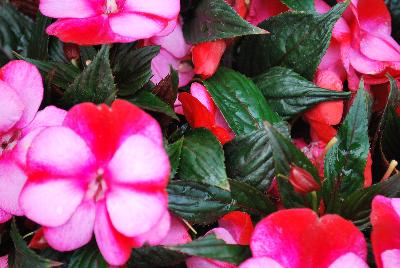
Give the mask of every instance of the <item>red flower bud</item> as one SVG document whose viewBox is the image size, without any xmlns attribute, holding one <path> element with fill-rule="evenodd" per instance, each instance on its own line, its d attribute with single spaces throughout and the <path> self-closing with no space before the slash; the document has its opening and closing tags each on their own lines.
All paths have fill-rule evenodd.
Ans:
<svg viewBox="0 0 400 268">
<path fill-rule="evenodd" d="M 296 192 L 304 194 L 310 192 L 317 191 L 320 189 L 320 185 L 316 182 L 313 176 L 307 171 L 301 168 L 296 166 L 292 166 L 290 173 L 289 180 Z"/>
<path fill-rule="evenodd" d="M 29 245 L 30 248 L 35 249 L 41 250 L 45 249 L 49 247 L 46 240 L 45 241 L 44 235 L 43 228 L 41 228 L 37 231 L 36 231 Z"/>
<path fill-rule="evenodd" d="M 78 45 L 69 43 L 65 43 L 67 44 L 64 44 L 63 49 L 65 57 L 70 61 L 73 60 L 78 60 L 80 57 L 80 49 Z"/>
</svg>

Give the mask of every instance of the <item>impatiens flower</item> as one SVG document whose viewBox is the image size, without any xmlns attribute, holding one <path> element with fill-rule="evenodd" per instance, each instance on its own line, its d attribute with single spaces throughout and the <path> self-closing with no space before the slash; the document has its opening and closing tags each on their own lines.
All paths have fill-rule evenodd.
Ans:
<svg viewBox="0 0 400 268">
<path fill-rule="evenodd" d="M 399 231 L 400 225 L 400 198 L 387 198 L 383 196 L 376 196 L 372 203 L 371 222 L 373 227 L 372 229 L 371 238 L 376 264 L 378 268 L 395 268 L 400 267 L 400 235 Z"/>
<path fill-rule="evenodd" d="M 218 139 L 223 145 L 234 138 L 234 134 L 225 120 L 223 116 L 207 91 L 207 89 L 201 84 L 197 83 L 193 83 L 190 90 L 190 94 L 185 92 L 179 94 L 178 99 L 180 100 L 176 104 L 176 112 L 180 114 L 184 114 L 191 127 L 196 128 L 201 128 L 201 127 L 209 129 Z"/>
<path fill-rule="evenodd" d="M 26 180 L 25 168 L 26 160 L 26 154 L 32 140 L 44 127 L 60 125 L 66 113 L 66 112 L 54 107 L 48 107 L 42 111 L 38 112 L 43 96 L 43 86 L 42 79 L 39 72 L 36 67 L 29 63 L 22 61 L 12 61 L 0 69 L 0 142 L 1 146 L 0 151 L 0 223 L 9 220 L 12 215 L 22 216 L 23 212 L 18 203 L 18 198 L 22 188 Z"/>
<path fill-rule="evenodd" d="M 119 42 L 131 42 L 142 39 L 149 38 L 170 29 L 175 23 L 180 10 L 180 0 L 74 0 L 62 1 L 56 0 L 40 0 L 40 11 L 46 16 L 59 19 L 47 28 L 47 33 L 58 37 L 64 42 L 75 43 L 81 45 L 91 45 L 112 43 Z"/>
<path fill-rule="evenodd" d="M 210 231 L 206 234 L 214 234 L 218 239 L 222 239 L 228 244 L 232 244 L 249 245 L 251 236 L 254 229 L 250 216 L 246 213 L 238 211 L 235 211 L 227 214 L 219 220 L 219 228 L 215 228 Z M 186 264 L 188 268 L 236 268 L 236 266 L 230 263 L 219 261 L 198 257 L 192 257 L 186 260 Z"/>
<path fill-rule="evenodd" d="M 163 146 L 163 140 L 160 127 L 157 121 L 143 111 L 127 101 L 117 100 L 109 107 L 103 104 L 98 106 L 90 103 L 79 104 L 69 111 L 62 125 L 45 129 L 34 139 L 28 152 L 27 161 L 28 180 L 24 186 L 19 200 L 25 216 L 43 226 L 44 237 L 50 246 L 59 251 L 70 251 L 78 248 L 91 241 L 93 231 L 99 248 L 109 265 L 122 265 L 128 260 L 132 248 L 139 247 L 146 243 L 156 246 L 166 235 L 170 226 L 170 217 L 167 207 L 167 195 L 166 191 L 170 170 L 169 160 Z"/>
<path fill-rule="evenodd" d="M 306 267 L 331 268 L 349 267 L 354 268 L 368 268 L 365 262 L 367 255 L 367 246 L 363 234 L 351 222 L 344 219 L 337 215 L 326 215 L 320 218 L 311 209 L 291 209 L 276 212 L 268 216 L 258 223 L 253 233 L 250 244 L 253 258 L 242 264 L 240 268 L 274 267 L 275 268 L 302 268 Z"/>
<path fill-rule="evenodd" d="M 170 73 L 171 67 L 177 71 L 179 76 L 179 87 L 182 87 L 188 84 L 195 74 L 192 67 L 186 60 L 191 48 L 185 41 L 182 30 L 182 26 L 178 22 L 173 32 L 165 36 L 155 36 L 145 41 L 145 45 L 160 45 L 160 52 L 157 56 L 153 58 L 151 65 L 153 76 L 151 80 L 153 83 L 157 84 Z"/>
</svg>

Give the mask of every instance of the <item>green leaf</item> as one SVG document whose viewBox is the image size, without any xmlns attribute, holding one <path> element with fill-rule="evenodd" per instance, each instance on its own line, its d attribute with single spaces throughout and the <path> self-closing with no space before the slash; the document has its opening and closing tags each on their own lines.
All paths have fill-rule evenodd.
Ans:
<svg viewBox="0 0 400 268">
<path fill-rule="evenodd" d="M 370 222 L 369 218 L 371 210 L 371 205 L 373 198 L 377 195 L 383 195 L 387 197 L 397 197 L 400 191 L 400 175 L 395 175 L 390 178 L 384 181 L 382 181 L 369 187 L 359 189 L 346 198 L 341 207 L 340 211 L 340 215 L 347 219 L 351 220 L 355 224 L 361 229 L 369 228 Z"/>
<path fill-rule="evenodd" d="M 192 130 L 185 135 L 183 141 L 181 157 L 178 174 L 180 179 L 187 181 L 199 182 L 210 185 L 219 187 L 223 189 L 229 190 L 228 178 L 225 170 L 224 155 L 222 146 L 213 134 L 209 131 L 202 128 Z"/>
<path fill-rule="evenodd" d="M 238 136 L 232 141 L 224 145 L 226 161 L 227 173 L 230 178 L 244 182 L 251 185 L 264 192 L 268 189 L 275 175 L 274 168 L 274 164 L 271 147 L 265 130 L 258 130 L 244 135 Z"/>
<path fill-rule="evenodd" d="M 171 106 L 166 103 L 158 97 L 151 93 L 151 92 L 143 90 L 136 94 L 133 98 L 129 98 L 128 100 L 132 103 L 138 106 L 143 109 L 151 111 L 156 112 L 162 113 L 174 119 L 178 120 L 178 118 Z"/>
<path fill-rule="evenodd" d="M 266 31 L 254 26 L 239 16 L 237 12 L 223 0 L 200 0 L 193 14 L 189 16 L 189 20 L 185 21 L 183 29 L 186 41 L 191 44 L 195 44 L 208 41 L 214 41 L 218 39 L 226 39 L 246 35 L 263 34 L 267 33 Z"/>
<path fill-rule="evenodd" d="M 115 55 L 112 61 L 113 71 L 115 75 L 115 79 L 118 89 L 118 96 L 127 96 L 135 94 L 139 90 L 148 82 L 152 76 L 151 63 L 152 59 L 160 52 L 160 46 L 146 46 L 142 48 L 135 48 L 135 43 L 131 44 L 120 44 L 116 49 Z"/>
<path fill-rule="evenodd" d="M 10 235 L 13 241 L 14 245 L 14 249 L 15 251 L 9 254 L 9 268 L 25 268 L 27 267 L 32 268 L 47 268 L 60 266 L 61 264 L 52 261 L 44 258 L 36 254 L 33 250 L 29 249 L 25 242 L 21 236 L 18 231 L 14 219 L 11 225 L 11 230 Z"/>
<path fill-rule="evenodd" d="M 68 268 L 107 268 L 108 266 L 106 262 L 99 251 L 95 242 L 91 242 L 91 243 L 81 248 L 74 252 L 71 258 L 69 263 Z"/>
<path fill-rule="evenodd" d="M 400 40 L 400 0 L 385 0 L 385 2 L 391 14 L 392 20 L 392 36 L 398 43 Z"/>
<path fill-rule="evenodd" d="M 330 12 L 323 14 L 318 14 L 314 12 L 287 12 L 277 16 L 272 17 L 268 20 L 261 23 L 259 26 L 264 29 L 268 29 L 272 34 L 245 37 L 240 47 L 238 58 L 237 68 L 243 73 L 249 76 L 255 76 L 263 73 L 270 68 L 276 66 L 281 66 L 293 69 L 293 70 L 309 80 L 312 80 L 315 72 L 330 43 L 333 26 L 347 7 L 348 2 L 333 6 Z"/>
<path fill-rule="evenodd" d="M 194 182 L 178 181 L 171 181 L 168 187 L 169 207 L 171 212 L 193 223 L 202 224 L 209 224 L 214 222 L 227 213 L 236 210 L 243 210 L 249 213 L 263 217 L 275 211 L 275 207 L 265 194 L 250 185 L 234 180 L 230 180 L 231 192 L 222 189 L 218 187 L 203 184 Z"/>
<path fill-rule="evenodd" d="M 339 200 L 351 194 L 357 190 L 363 187 L 364 181 L 364 172 L 369 149 L 368 124 L 371 101 L 369 96 L 365 89 L 362 83 L 351 108 L 339 130 L 337 136 L 338 141 L 329 151 L 325 158 L 325 180 L 323 186 L 323 195 L 325 204 L 327 208 L 327 212 L 334 212 Z"/>
<path fill-rule="evenodd" d="M 97 50 L 92 46 L 81 46 L 80 48 L 79 46 L 81 61 L 84 66 L 88 61 L 92 61 L 95 57 L 97 54 Z"/>
<path fill-rule="evenodd" d="M 0 66 L 4 65 L 9 61 L 14 58 L 13 51 L 15 51 L 25 56 L 26 56 L 27 52 L 28 42 L 31 36 L 33 21 L 15 9 L 13 5 L 7 3 L 2 5 L 0 2 Z"/>
<path fill-rule="evenodd" d="M 49 40 L 49 35 L 46 34 L 45 29 L 52 23 L 52 19 L 45 16 L 38 12 L 29 42 L 28 51 L 27 57 L 38 60 L 45 60 L 48 58 Z"/>
<path fill-rule="evenodd" d="M 253 80 L 260 89 L 272 109 L 285 119 L 288 119 L 301 113 L 321 102 L 338 100 L 347 98 L 350 96 L 350 92 L 341 92 L 324 89 L 318 87 L 313 83 L 309 81 L 290 69 L 282 67 L 274 67 L 267 72 L 254 78 Z"/>
<path fill-rule="evenodd" d="M 109 52 L 110 48 L 108 45 L 104 45 L 98 53 L 91 64 L 78 76 L 75 79 L 65 92 L 62 102 L 67 108 L 79 103 L 86 102 L 92 102 L 97 104 L 110 102 L 114 98 L 115 90 L 114 80 L 109 61 Z"/>
<path fill-rule="evenodd" d="M 184 261 L 188 256 L 184 254 L 166 248 L 162 246 L 156 246 L 152 247 L 143 247 L 135 249 L 132 252 L 131 257 L 128 263 L 128 268 L 139 268 L 160 267 L 170 267 L 178 264 Z"/>
<path fill-rule="evenodd" d="M 245 134 L 263 128 L 263 122 L 268 121 L 272 123 L 279 122 L 280 120 L 276 113 L 272 111 L 262 94 L 255 84 L 250 79 L 239 73 L 226 68 L 221 68 L 213 77 L 206 81 L 204 81 L 205 86 L 231 128 L 237 135 Z"/>
<path fill-rule="evenodd" d="M 251 253 L 249 247 L 240 245 L 226 244 L 223 240 L 219 239 L 214 235 L 209 235 L 195 240 L 190 243 L 176 246 L 170 246 L 166 248 L 182 253 L 187 254 L 194 256 L 198 256 L 211 259 L 223 261 L 231 263 L 238 265 L 248 258 L 251 257 Z"/>
<path fill-rule="evenodd" d="M 172 144 L 169 144 L 167 148 L 167 153 L 168 153 L 171 165 L 171 170 L 170 179 L 172 179 L 174 178 L 179 167 L 179 165 L 181 158 L 183 143 L 183 137 L 176 142 Z"/>
<path fill-rule="evenodd" d="M 314 0 L 282 0 L 283 3 L 291 9 L 298 11 L 315 11 L 314 4 Z"/>
</svg>

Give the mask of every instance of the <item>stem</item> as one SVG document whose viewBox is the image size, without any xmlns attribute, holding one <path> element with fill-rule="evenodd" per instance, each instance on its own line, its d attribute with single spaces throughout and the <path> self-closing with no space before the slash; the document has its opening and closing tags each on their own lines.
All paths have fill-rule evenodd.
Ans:
<svg viewBox="0 0 400 268">
<path fill-rule="evenodd" d="M 331 148 L 338 142 L 338 139 L 335 137 L 333 137 L 326 146 L 324 150 L 324 154 L 322 155 L 326 155 Z"/>
<path fill-rule="evenodd" d="M 390 163 L 390 164 L 387 170 L 381 180 L 382 181 L 384 181 L 388 179 L 395 169 L 397 167 L 398 163 L 396 160 L 392 160 Z"/>
<path fill-rule="evenodd" d="M 318 212 L 318 199 L 316 191 L 314 191 L 309 194 L 311 194 L 312 202 L 312 208 L 317 214 Z"/>
</svg>

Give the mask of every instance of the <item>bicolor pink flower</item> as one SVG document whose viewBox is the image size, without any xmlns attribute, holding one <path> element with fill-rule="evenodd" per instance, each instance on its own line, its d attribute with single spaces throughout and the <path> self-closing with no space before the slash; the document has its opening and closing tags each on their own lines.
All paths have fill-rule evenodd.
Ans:
<svg viewBox="0 0 400 268">
<path fill-rule="evenodd" d="M 151 65 L 153 76 L 151 81 L 156 84 L 158 83 L 170 73 L 170 68 L 177 70 L 179 77 L 179 87 L 187 85 L 194 76 L 194 72 L 191 64 L 187 62 L 191 58 L 189 56 L 191 47 L 185 41 L 182 30 L 182 26 L 179 22 L 173 31 L 167 35 L 163 36 L 155 36 L 145 41 L 145 45 L 158 45 L 161 47 L 160 52 L 157 56 L 153 58 Z"/>
<path fill-rule="evenodd" d="M 18 198 L 22 188 L 26 180 L 25 168 L 26 160 L 26 154 L 32 140 L 44 127 L 60 125 L 66 113 L 66 112 L 54 107 L 48 107 L 42 111 L 38 112 L 43 96 L 43 85 L 41 75 L 35 66 L 24 61 L 12 61 L 0 69 L 0 142 L 1 146 L 0 151 L 0 223 L 9 220 L 12 215 L 22 216 L 23 212 L 18 203 Z"/>
<path fill-rule="evenodd" d="M 59 19 L 47 28 L 47 34 L 59 37 L 63 42 L 74 43 L 81 45 L 90 45 L 105 44 L 119 42 L 131 42 L 142 39 L 149 38 L 170 29 L 171 24 L 175 24 L 178 15 L 180 10 L 180 0 L 154 0 L 150 1 L 146 0 L 70 0 L 66 1 L 52 0 L 40 0 L 40 11 L 46 16 Z"/>
<path fill-rule="evenodd" d="M 213 229 L 206 234 L 211 234 L 215 235 L 219 239 L 224 240 L 228 244 L 233 244 L 248 245 L 250 242 L 250 238 L 254 229 L 252 221 L 250 216 L 246 213 L 238 211 L 235 211 L 227 214 L 219 220 L 219 227 Z M 188 268 L 236 268 L 237 266 L 230 263 L 199 257 L 191 257 L 186 260 L 186 264 Z"/>
<path fill-rule="evenodd" d="M 222 144 L 231 141 L 235 136 L 218 108 L 215 104 L 207 90 L 202 84 L 196 82 L 191 85 L 190 94 L 185 92 L 178 95 L 178 100 L 175 104 L 175 111 L 179 114 L 184 114 L 191 127 L 196 128 L 206 128 L 212 132 Z"/>
<path fill-rule="evenodd" d="M 282 268 L 286 267 L 295 268 L 313 267 L 326 268 L 338 268 L 342 267 L 361 268 L 367 268 L 368 266 L 365 262 L 367 255 L 367 246 L 363 234 L 351 222 L 344 219 L 337 215 L 326 215 L 320 218 L 311 209 L 291 209 L 276 212 L 268 216 L 258 223 L 253 233 L 250 244 L 253 258 L 242 264 L 239 268 L 250 268 L 265 267 Z"/>
<path fill-rule="evenodd" d="M 146 243 L 153 245 L 158 244 L 166 235 L 170 226 L 170 217 L 167 207 L 167 195 L 166 188 L 170 171 L 169 160 L 164 148 L 161 130 L 157 121 L 143 111 L 127 101 L 115 100 L 111 107 L 86 103 L 80 104 L 70 109 L 61 127 L 53 127 L 43 130 L 34 140 L 28 152 L 27 161 L 28 180 L 24 186 L 19 201 L 25 216 L 43 226 L 44 236 L 49 245 L 58 251 L 70 251 L 78 248 L 91 241 L 93 231 L 99 248 L 109 265 L 123 265 L 129 258 L 132 248 L 139 247 Z"/>
<path fill-rule="evenodd" d="M 383 196 L 376 196 L 372 203 L 371 222 L 373 227 L 372 229 L 371 238 L 376 264 L 378 268 L 395 268 L 400 267 L 400 235 L 399 231 L 400 225 L 400 198 L 387 198 Z"/>
</svg>

